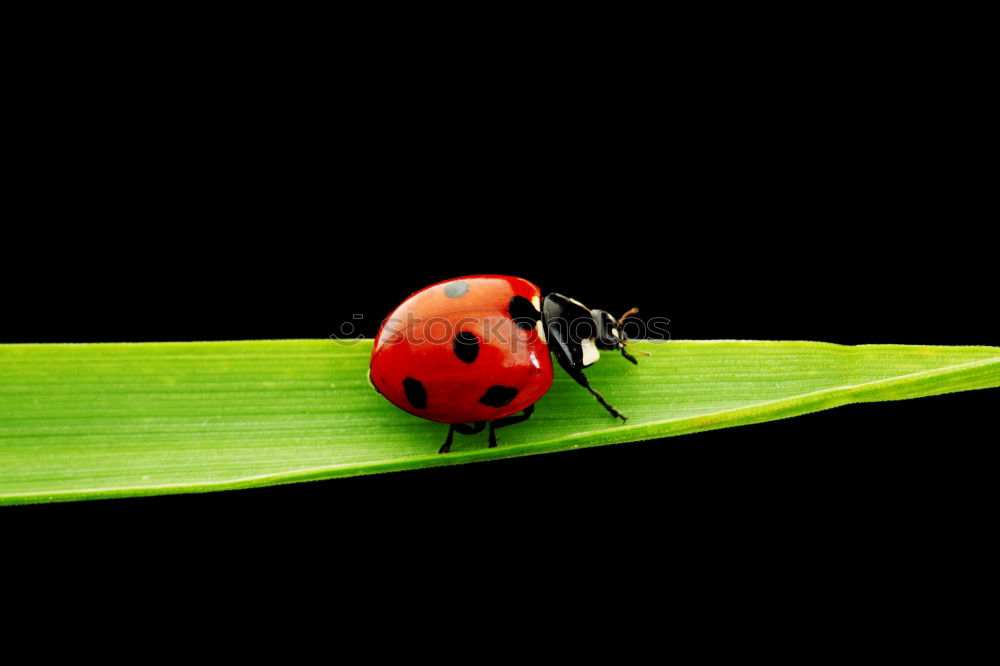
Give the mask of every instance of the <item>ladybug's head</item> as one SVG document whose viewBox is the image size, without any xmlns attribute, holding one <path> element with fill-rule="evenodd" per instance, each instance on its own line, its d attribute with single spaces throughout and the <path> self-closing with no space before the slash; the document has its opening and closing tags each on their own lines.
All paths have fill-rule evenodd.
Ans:
<svg viewBox="0 0 1000 666">
<path fill-rule="evenodd" d="M 595 323 L 596 335 L 595 344 L 599 349 L 608 350 L 621 350 L 622 356 L 634 364 L 638 364 L 636 360 L 625 348 L 627 341 L 623 325 L 625 318 L 638 313 L 638 308 L 633 308 L 617 319 L 605 311 L 596 309 L 590 311 L 592 318 Z"/>
<path fill-rule="evenodd" d="M 624 338 L 624 334 L 619 327 L 618 321 L 613 318 L 608 312 L 602 310 L 594 309 L 590 313 L 595 325 L 595 343 L 598 348 L 604 350 L 613 350 L 618 349 L 622 346 Z"/>
<path fill-rule="evenodd" d="M 622 325 L 625 318 L 638 312 L 636 307 L 617 319 L 604 310 L 590 310 L 580 302 L 557 293 L 553 293 L 546 297 L 543 304 L 543 322 L 550 346 L 563 367 L 569 370 L 581 369 L 593 364 L 600 358 L 598 350 L 620 350 L 623 356 L 634 364 L 638 362 L 625 350 L 626 340 Z"/>
</svg>

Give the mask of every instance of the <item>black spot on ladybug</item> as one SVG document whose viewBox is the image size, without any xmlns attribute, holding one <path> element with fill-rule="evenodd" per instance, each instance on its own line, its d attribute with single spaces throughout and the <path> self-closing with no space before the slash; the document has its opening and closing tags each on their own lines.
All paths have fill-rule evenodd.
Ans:
<svg viewBox="0 0 1000 666">
<path fill-rule="evenodd" d="M 511 300 L 508 307 L 510 315 L 520 329 L 527 330 L 535 328 L 537 322 L 540 318 L 540 313 L 534 306 L 531 301 L 522 296 L 516 295 Z"/>
<path fill-rule="evenodd" d="M 514 388 L 500 385 L 494 385 L 488 389 L 484 395 L 479 400 L 482 404 L 497 408 L 503 407 L 511 403 L 518 394 L 518 390 Z"/>
<path fill-rule="evenodd" d="M 408 376 L 403 382 L 403 386 L 406 397 L 412 406 L 418 409 L 424 409 L 427 405 L 427 396 L 426 391 L 421 382 Z"/>
<path fill-rule="evenodd" d="M 444 286 L 444 291 L 445 295 L 450 298 L 459 298 L 468 293 L 469 288 L 467 282 L 463 281 L 453 281 Z"/>
<path fill-rule="evenodd" d="M 456 355 L 459 359 L 466 363 L 471 363 L 476 360 L 479 353 L 479 341 L 475 334 L 463 331 L 458 333 L 453 342 L 453 348 Z"/>
</svg>

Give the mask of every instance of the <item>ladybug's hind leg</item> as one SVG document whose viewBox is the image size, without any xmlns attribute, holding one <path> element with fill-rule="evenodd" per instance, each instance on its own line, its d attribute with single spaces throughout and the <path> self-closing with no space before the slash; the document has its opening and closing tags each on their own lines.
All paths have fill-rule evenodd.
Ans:
<svg viewBox="0 0 1000 666">
<path fill-rule="evenodd" d="M 477 422 L 472 426 L 464 424 L 451 424 L 445 443 L 439 448 L 439 454 L 450 452 L 451 445 L 453 440 L 453 436 L 456 431 L 466 435 L 476 434 L 482 431 L 486 425 L 485 421 Z"/>
<path fill-rule="evenodd" d="M 521 415 L 506 417 L 490 422 L 489 441 L 489 447 L 493 448 L 497 446 L 497 442 L 494 429 L 511 425 L 522 422 L 530 418 L 533 413 L 535 408 L 534 403 L 524 409 Z"/>
</svg>

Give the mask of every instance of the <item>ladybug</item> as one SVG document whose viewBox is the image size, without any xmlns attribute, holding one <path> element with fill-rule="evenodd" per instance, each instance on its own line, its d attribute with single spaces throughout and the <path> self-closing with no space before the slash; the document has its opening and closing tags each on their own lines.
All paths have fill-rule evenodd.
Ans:
<svg viewBox="0 0 1000 666">
<path fill-rule="evenodd" d="M 574 299 L 555 293 L 542 297 L 539 288 L 526 279 L 502 275 L 472 275 L 437 283 L 412 294 L 387 317 L 375 338 L 368 377 L 374 389 L 399 408 L 422 418 L 451 425 L 446 440 L 438 453 L 449 453 L 455 432 L 474 435 L 489 425 L 489 447 L 497 446 L 495 429 L 524 421 L 532 415 L 535 404 L 551 386 L 553 379 L 552 352 L 560 366 L 615 418 L 627 420 L 592 387 L 582 371 L 600 359 L 599 350 L 620 350 L 623 357 L 635 364 L 637 360 L 628 353 L 622 329 L 622 320 L 638 311 L 634 308 L 617 320 L 603 310 L 591 310 Z"/>
</svg>

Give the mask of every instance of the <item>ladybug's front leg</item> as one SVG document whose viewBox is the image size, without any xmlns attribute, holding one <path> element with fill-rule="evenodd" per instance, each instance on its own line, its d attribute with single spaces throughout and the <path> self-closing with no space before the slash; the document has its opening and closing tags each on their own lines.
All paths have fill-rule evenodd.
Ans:
<svg viewBox="0 0 1000 666">
<path fill-rule="evenodd" d="M 470 435 L 480 433 L 485 427 L 487 422 L 476 422 L 473 427 L 465 424 L 451 424 L 446 441 L 439 449 L 439 454 L 450 452 L 451 445 L 453 440 L 453 436 L 456 431 L 462 434 Z"/>
<path fill-rule="evenodd" d="M 588 390 L 605 409 L 614 417 L 620 419 L 624 424 L 628 418 L 623 415 L 607 402 L 601 394 L 591 387 L 587 378 L 580 369 L 566 369 L 571 376 L 579 384 Z M 564 368 L 568 367 L 564 365 Z"/>
<path fill-rule="evenodd" d="M 583 372 L 582 368 L 572 363 L 565 354 L 556 350 L 555 355 L 560 365 L 578 384 L 587 389 L 604 408 L 614 417 L 622 420 L 623 424 L 628 419 L 619 412 L 605 400 L 601 394 L 591 387 L 589 381 Z M 637 364 L 637 361 L 632 357 L 622 348 L 622 352 L 625 357 Z"/>
</svg>

